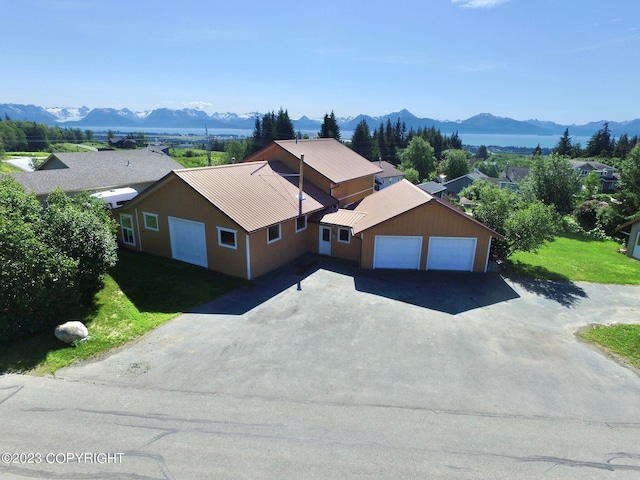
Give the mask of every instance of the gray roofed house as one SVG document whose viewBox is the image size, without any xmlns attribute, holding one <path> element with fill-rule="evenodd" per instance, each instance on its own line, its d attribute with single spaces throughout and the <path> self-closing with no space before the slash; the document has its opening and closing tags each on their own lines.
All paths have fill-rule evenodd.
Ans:
<svg viewBox="0 0 640 480">
<path fill-rule="evenodd" d="M 375 175 L 376 190 L 380 190 L 386 187 L 403 179 L 404 177 L 404 172 L 400 171 L 392 164 L 388 162 L 380 160 L 376 162 L 372 162 L 380 168 L 382 172 Z"/>
<path fill-rule="evenodd" d="M 442 198 L 442 194 L 448 189 L 442 184 L 434 181 L 430 181 L 416 185 L 421 189 L 430 194 L 437 197 Z"/>
<path fill-rule="evenodd" d="M 614 167 L 597 161 L 587 161 L 571 160 L 573 167 L 580 173 L 580 177 L 583 181 L 591 171 L 595 171 L 599 176 L 601 187 L 603 192 L 611 191 L 615 189 L 619 180 L 618 170 Z"/>
<path fill-rule="evenodd" d="M 130 187 L 140 192 L 173 170 L 184 168 L 168 155 L 147 150 L 125 150 L 123 151 L 111 151 L 60 153 L 51 154 L 35 172 L 22 172 L 14 174 L 14 178 L 26 187 L 27 191 L 35 193 L 43 201 L 57 186 L 70 196 L 85 191 L 91 193 L 125 187 Z"/>
<path fill-rule="evenodd" d="M 488 180 L 491 178 L 486 175 L 478 171 L 476 171 L 451 180 L 443 183 L 446 188 L 446 193 L 457 197 L 460 191 L 466 187 L 470 185 L 477 180 Z"/>
</svg>

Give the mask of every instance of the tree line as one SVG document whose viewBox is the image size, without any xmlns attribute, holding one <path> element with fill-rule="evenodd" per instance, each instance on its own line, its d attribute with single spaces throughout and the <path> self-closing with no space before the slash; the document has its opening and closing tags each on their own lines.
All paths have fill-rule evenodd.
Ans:
<svg viewBox="0 0 640 480">
<path fill-rule="evenodd" d="M 82 130 L 78 128 L 63 128 L 59 126 L 50 127 L 44 124 L 30 121 L 18 121 L 12 120 L 6 115 L 4 120 L 0 120 L 0 155 L 8 151 L 25 151 L 29 152 L 48 151 L 56 144 L 67 142 L 74 143 L 79 143 L 93 140 L 95 134 L 90 130 Z"/>
</svg>

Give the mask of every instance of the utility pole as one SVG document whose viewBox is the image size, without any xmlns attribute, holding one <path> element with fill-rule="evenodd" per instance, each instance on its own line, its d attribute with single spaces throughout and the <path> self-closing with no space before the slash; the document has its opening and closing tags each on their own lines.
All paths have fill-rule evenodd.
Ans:
<svg viewBox="0 0 640 480">
<path fill-rule="evenodd" d="M 207 156 L 208 162 L 208 166 L 211 166 L 211 148 L 210 141 L 207 127 L 205 122 L 206 147 Z"/>
</svg>

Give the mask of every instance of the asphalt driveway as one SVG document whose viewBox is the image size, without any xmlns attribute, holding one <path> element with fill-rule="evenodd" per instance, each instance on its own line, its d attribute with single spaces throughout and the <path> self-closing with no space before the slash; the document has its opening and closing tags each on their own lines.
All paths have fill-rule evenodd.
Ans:
<svg viewBox="0 0 640 480">
<path fill-rule="evenodd" d="M 0 451 L 33 448 L 50 451 L 66 448 L 123 451 L 126 461 L 119 465 L 0 466 L 3 478 L 32 478 L 35 471 L 43 478 L 90 478 L 98 473 L 104 478 L 634 478 L 640 474 L 640 376 L 575 338 L 575 330 L 589 323 L 639 322 L 638 287 L 542 282 L 489 275 L 418 272 L 360 272 L 349 264 L 311 257 L 163 325 L 143 338 L 100 359 L 59 370 L 55 379 L 8 375 L 0 378 L 0 421 L 10 435 L 0 440 Z"/>
</svg>

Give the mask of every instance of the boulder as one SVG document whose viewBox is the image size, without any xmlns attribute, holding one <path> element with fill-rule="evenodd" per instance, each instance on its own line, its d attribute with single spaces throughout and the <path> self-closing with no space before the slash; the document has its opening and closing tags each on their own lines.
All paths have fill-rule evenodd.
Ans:
<svg viewBox="0 0 640 480">
<path fill-rule="evenodd" d="M 84 339 L 88 337 L 88 330 L 86 326 L 81 322 L 77 321 L 70 321 L 63 324 L 56 326 L 54 333 L 57 339 L 65 343 L 70 344 L 76 340 L 80 340 Z"/>
</svg>

